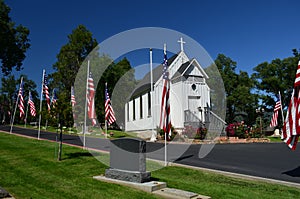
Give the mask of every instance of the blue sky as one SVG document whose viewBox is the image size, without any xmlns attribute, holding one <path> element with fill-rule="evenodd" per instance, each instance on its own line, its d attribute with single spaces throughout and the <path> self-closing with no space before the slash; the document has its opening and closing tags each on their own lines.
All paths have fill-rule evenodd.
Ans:
<svg viewBox="0 0 300 199">
<path fill-rule="evenodd" d="M 92 33 L 99 43 L 120 32 L 139 27 L 161 27 L 175 30 L 184 33 L 198 42 L 203 46 L 214 60 L 218 53 L 223 53 L 237 62 L 237 69 L 253 73 L 252 68 L 262 62 L 278 58 L 284 58 L 292 55 L 292 48 L 300 49 L 300 27 L 299 22 L 300 14 L 299 10 L 300 2 L 296 0 L 276 1 L 267 0 L 239 1 L 194 0 L 186 1 L 161 1 L 157 0 L 147 1 L 121 1 L 117 0 L 101 1 L 94 0 L 76 1 L 55 0 L 47 1 L 34 0 L 18 1 L 12 1 L 4 0 L 11 9 L 10 15 L 13 21 L 30 29 L 31 47 L 28 51 L 23 65 L 25 69 L 15 75 L 25 74 L 38 84 L 41 80 L 42 71 L 44 67 L 48 72 L 53 72 L 52 66 L 56 61 L 56 56 L 63 45 L 67 43 L 67 35 L 80 24 L 85 25 Z"/>
</svg>

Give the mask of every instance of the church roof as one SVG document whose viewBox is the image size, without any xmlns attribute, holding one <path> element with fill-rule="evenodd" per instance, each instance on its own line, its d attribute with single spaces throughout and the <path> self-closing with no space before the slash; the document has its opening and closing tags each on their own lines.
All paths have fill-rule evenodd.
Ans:
<svg viewBox="0 0 300 199">
<path fill-rule="evenodd" d="M 141 81 L 140 81 L 136 87 L 136 88 L 132 93 L 130 98 L 132 99 L 133 98 L 140 95 L 141 94 L 143 94 L 151 90 L 150 84 L 150 72 L 148 72 Z M 161 64 L 152 70 L 153 78 L 153 82 L 154 84 L 159 80 L 162 75 L 163 71 L 163 64 Z M 168 59 L 168 65 L 170 66 L 172 63 L 177 57 L 179 53 L 177 53 Z"/>
</svg>

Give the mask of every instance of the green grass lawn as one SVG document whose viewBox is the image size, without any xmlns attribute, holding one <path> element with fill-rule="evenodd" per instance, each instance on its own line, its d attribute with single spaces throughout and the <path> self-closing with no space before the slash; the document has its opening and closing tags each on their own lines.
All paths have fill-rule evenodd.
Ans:
<svg viewBox="0 0 300 199">
<path fill-rule="evenodd" d="M 63 161 L 56 161 L 56 143 L 19 137 L 14 135 L 0 133 L 0 185 L 17 198 L 96 198 L 157 198 L 156 196 L 126 187 L 94 180 L 92 176 L 103 174 L 107 167 L 97 160 L 89 153 L 79 148 L 63 145 Z M 215 198 L 298 198 L 300 195 L 300 189 L 265 183 L 232 178 L 212 173 L 178 167 L 168 167 L 152 172 L 152 177 L 167 182 L 168 187 L 177 188 L 195 192 Z M 96 156 L 106 156 L 103 154 L 97 153 Z"/>
<path fill-rule="evenodd" d="M 281 139 L 281 137 L 275 137 L 269 136 L 266 138 L 269 138 L 271 142 L 283 142 Z"/>
</svg>

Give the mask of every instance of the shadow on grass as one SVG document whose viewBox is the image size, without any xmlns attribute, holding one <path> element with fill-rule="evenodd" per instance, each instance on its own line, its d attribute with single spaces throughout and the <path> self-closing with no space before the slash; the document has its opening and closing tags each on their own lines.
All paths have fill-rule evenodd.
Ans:
<svg viewBox="0 0 300 199">
<path fill-rule="evenodd" d="M 150 180 L 151 181 L 159 181 L 161 179 L 153 177 L 151 175 Z"/>
<path fill-rule="evenodd" d="M 282 174 L 284 174 L 288 175 L 292 177 L 300 177 L 300 166 L 298 166 L 298 167 L 292 170 L 283 172 Z"/>
<path fill-rule="evenodd" d="M 97 156 L 101 155 L 97 153 L 93 154 L 89 152 L 77 152 L 73 153 L 68 153 L 64 155 L 68 157 L 62 158 L 65 159 L 70 159 L 82 157 L 88 157 Z"/>
</svg>

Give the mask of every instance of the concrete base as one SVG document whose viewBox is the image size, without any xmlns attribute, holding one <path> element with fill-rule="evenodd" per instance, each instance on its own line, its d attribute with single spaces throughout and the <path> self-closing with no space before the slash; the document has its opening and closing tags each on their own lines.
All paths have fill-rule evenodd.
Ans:
<svg viewBox="0 0 300 199">
<path fill-rule="evenodd" d="M 150 193 L 160 196 L 164 198 L 173 199 L 181 199 L 185 198 L 192 199 L 209 199 L 212 197 L 197 194 L 197 193 L 190 192 L 182 190 L 171 188 L 167 188 L 167 184 L 164 182 L 152 181 L 143 183 L 139 183 L 120 180 L 108 178 L 102 175 L 103 176 L 94 176 L 93 178 L 104 182 L 118 184 L 130 187 L 144 191 Z"/>
<path fill-rule="evenodd" d="M 105 177 L 114 179 L 126 181 L 140 183 L 149 182 L 151 177 L 151 173 L 149 172 L 141 172 L 129 171 L 121 170 L 110 168 L 111 169 L 106 169 L 105 173 Z"/>
<path fill-rule="evenodd" d="M 165 198 L 174 199 L 211 199 L 211 197 L 197 194 L 197 193 L 190 192 L 172 188 L 164 188 L 153 192 L 153 194 L 155 194 Z"/>
<path fill-rule="evenodd" d="M 94 176 L 93 178 L 97 180 L 98 180 L 110 183 L 118 184 L 131 187 L 134 188 L 147 192 L 152 193 L 150 192 L 156 191 L 162 189 L 167 187 L 165 186 L 167 186 L 165 182 L 161 182 L 153 181 L 142 183 L 132 182 L 115 179 L 108 178 L 104 176 Z"/>
</svg>

